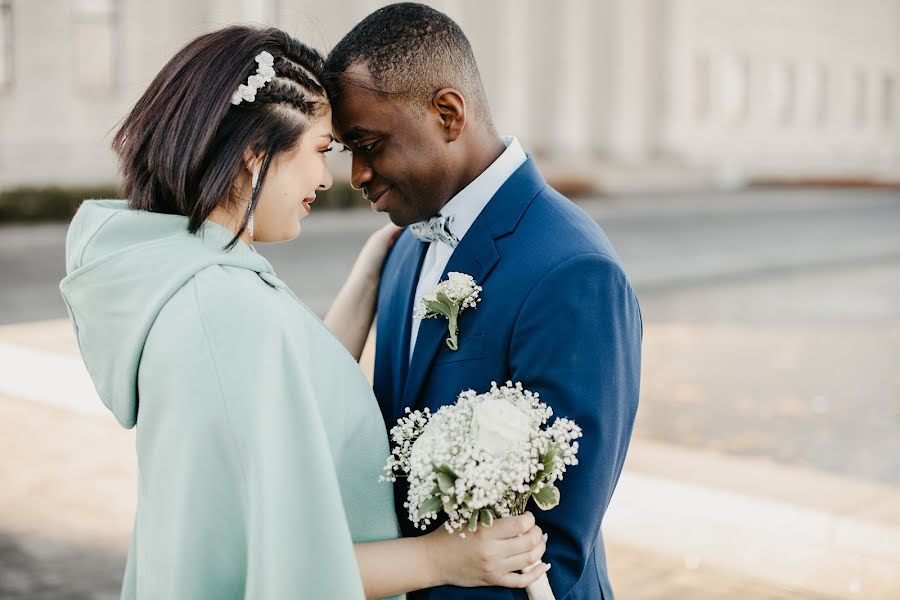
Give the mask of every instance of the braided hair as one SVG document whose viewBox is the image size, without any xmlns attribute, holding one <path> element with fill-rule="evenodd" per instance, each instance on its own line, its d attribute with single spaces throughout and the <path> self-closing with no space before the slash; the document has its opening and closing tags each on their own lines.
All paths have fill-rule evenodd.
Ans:
<svg viewBox="0 0 900 600">
<path fill-rule="evenodd" d="M 312 121 L 328 110 L 328 100 L 321 81 L 325 61 L 320 53 L 279 29 L 231 26 L 198 37 L 178 52 L 161 70 L 118 129 L 111 145 L 118 156 L 124 192 L 132 208 L 187 216 L 189 232 L 195 233 L 219 204 L 237 202 L 237 185 L 246 169 L 245 152 L 263 156 L 258 185 L 254 189 L 250 202 L 254 207 L 272 160 L 280 153 L 292 149 Z M 264 51 L 272 55 L 275 77 L 258 90 L 253 101 L 232 105 L 229 97 L 256 72 L 255 57 Z M 237 234 L 228 247 L 235 245 L 249 223 L 248 211 Z"/>
</svg>

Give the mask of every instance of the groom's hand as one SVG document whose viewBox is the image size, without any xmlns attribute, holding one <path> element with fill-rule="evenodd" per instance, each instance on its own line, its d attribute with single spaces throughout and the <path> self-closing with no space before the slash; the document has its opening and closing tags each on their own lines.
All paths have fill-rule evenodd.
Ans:
<svg viewBox="0 0 900 600">
<path fill-rule="evenodd" d="M 431 558 L 444 583 L 461 587 L 500 586 L 512 588 L 523 588 L 535 581 L 548 570 L 549 566 L 539 562 L 546 548 L 544 535 L 530 512 L 520 516 L 497 519 L 490 528 L 480 526 L 475 533 L 467 533 L 464 539 L 457 533 L 449 533 L 442 527 L 428 535 Z M 535 564 L 540 564 L 524 573 L 520 572 Z"/>
</svg>

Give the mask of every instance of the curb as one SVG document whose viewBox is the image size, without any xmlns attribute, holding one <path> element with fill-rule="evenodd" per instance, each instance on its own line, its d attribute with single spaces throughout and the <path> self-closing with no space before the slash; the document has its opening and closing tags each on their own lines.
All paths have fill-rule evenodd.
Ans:
<svg viewBox="0 0 900 600">
<path fill-rule="evenodd" d="M 635 438 L 628 461 L 604 521 L 604 532 L 608 539 L 662 554 L 681 556 L 687 566 L 711 565 L 764 581 L 833 598 L 900 598 L 900 491 L 884 485 L 858 481 L 763 460 L 721 455 Z"/>
</svg>

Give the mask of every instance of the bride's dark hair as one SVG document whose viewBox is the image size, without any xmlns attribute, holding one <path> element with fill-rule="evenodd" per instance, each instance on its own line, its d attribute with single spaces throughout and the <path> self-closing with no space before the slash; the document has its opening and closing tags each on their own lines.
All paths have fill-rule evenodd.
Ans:
<svg viewBox="0 0 900 600">
<path fill-rule="evenodd" d="M 231 26 L 201 36 L 187 44 L 163 67 L 123 122 L 113 140 L 112 146 L 118 157 L 123 180 L 123 190 L 132 208 L 187 216 L 189 232 L 195 233 L 213 210 L 221 203 L 233 201 L 239 175 L 245 167 L 244 154 L 249 149 L 253 155 L 264 153 L 257 190 L 261 188 L 272 159 L 279 153 L 293 147 L 313 119 L 325 111 L 328 103 L 321 81 L 324 60 L 319 52 L 275 28 L 261 29 L 244 26 Z M 274 58 L 275 78 L 257 91 L 254 101 L 232 105 L 231 95 L 257 71 L 256 55 L 268 51 Z M 246 214 L 242 226 L 232 242 L 232 246 L 247 227 Z"/>
</svg>

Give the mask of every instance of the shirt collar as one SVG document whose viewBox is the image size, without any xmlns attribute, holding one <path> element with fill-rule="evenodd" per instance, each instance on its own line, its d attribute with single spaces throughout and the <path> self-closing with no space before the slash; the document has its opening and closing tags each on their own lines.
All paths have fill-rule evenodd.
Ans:
<svg viewBox="0 0 900 600">
<path fill-rule="evenodd" d="M 440 211 L 441 215 L 455 215 L 451 228 L 457 239 L 461 240 L 485 207 L 510 176 L 528 159 L 518 139 L 510 136 L 504 136 L 502 140 L 507 149 L 484 171 L 451 199 Z"/>
</svg>

